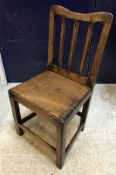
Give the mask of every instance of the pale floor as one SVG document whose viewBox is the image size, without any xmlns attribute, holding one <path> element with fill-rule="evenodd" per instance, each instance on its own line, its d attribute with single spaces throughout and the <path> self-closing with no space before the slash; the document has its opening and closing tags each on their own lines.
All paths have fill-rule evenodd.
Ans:
<svg viewBox="0 0 116 175">
<path fill-rule="evenodd" d="M 116 175 L 116 85 L 96 85 L 95 88 L 89 112 L 85 130 L 80 134 L 66 159 L 63 169 L 61 170 L 58 169 L 55 164 L 55 154 L 49 148 L 39 141 L 35 141 L 27 134 L 21 137 L 16 134 L 10 106 L 7 91 L 8 88 L 16 84 L 9 84 L 8 87 L 4 87 L 0 92 L 0 175 Z M 27 124 L 30 128 L 42 136 L 52 144 L 55 144 L 55 128 L 49 123 L 40 116 L 39 116 Z M 70 139 L 70 138 L 74 132 L 74 129 L 79 121 L 79 117 L 77 115 L 68 127 L 67 134 L 68 132 L 67 143 Z M 22 109 L 23 116 L 27 111 L 26 109 L 21 107 Z M 49 136 L 46 132 L 46 127 L 48 130 Z M 45 126 L 42 124 L 45 123 Z"/>
</svg>

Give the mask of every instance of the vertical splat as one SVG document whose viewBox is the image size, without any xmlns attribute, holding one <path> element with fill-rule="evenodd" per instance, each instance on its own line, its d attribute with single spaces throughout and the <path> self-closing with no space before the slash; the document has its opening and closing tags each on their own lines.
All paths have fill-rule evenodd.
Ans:
<svg viewBox="0 0 116 175">
<path fill-rule="evenodd" d="M 71 70 L 74 58 L 75 49 L 76 49 L 77 40 L 79 25 L 79 21 L 75 20 L 73 27 L 72 34 L 71 44 L 70 49 L 69 57 L 68 66 L 68 70 Z"/>
<path fill-rule="evenodd" d="M 86 62 L 89 55 L 90 48 L 91 44 L 91 40 L 93 35 L 93 29 L 94 23 L 90 23 L 88 27 L 87 34 L 86 33 L 85 43 L 83 48 L 81 60 L 80 67 L 80 71 L 79 71 L 81 75 L 83 73 Z"/>
<path fill-rule="evenodd" d="M 66 28 L 66 22 L 65 17 L 62 17 L 61 27 L 60 40 L 59 50 L 59 54 L 58 58 L 59 66 L 62 66 L 63 55 L 64 45 L 65 36 Z"/>
</svg>

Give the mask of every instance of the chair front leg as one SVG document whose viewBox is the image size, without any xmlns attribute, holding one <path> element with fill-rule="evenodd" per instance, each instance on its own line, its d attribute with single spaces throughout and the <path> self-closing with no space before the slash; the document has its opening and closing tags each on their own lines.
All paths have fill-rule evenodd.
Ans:
<svg viewBox="0 0 116 175">
<path fill-rule="evenodd" d="M 86 122 L 87 116 L 89 109 L 91 98 L 91 96 L 85 103 L 83 106 L 83 108 L 81 116 L 81 125 L 83 125 L 82 129 L 80 130 L 83 131 L 84 130 Z"/>
<path fill-rule="evenodd" d="M 24 131 L 20 128 L 18 124 L 21 122 L 21 117 L 20 113 L 19 106 L 18 102 L 14 101 L 14 100 L 9 92 L 10 103 L 11 103 L 12 112 L 15 124 L 17 134 L 20 136 L 24 134 Z"/>
<path fill-rule="evenodd" d="M 57 129 L 57 136 L 56 140 L 57 138 L 56 143 L 56 163 L 57 167 L 61 169 L 63 167 L 65 158 L 65 148 L 66 136 L 65 125 L 63 124 L 58 124 Z"/>
</svg>

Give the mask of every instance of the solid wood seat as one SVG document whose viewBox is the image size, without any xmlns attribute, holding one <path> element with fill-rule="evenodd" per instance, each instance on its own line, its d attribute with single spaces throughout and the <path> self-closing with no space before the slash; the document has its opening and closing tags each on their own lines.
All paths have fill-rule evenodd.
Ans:
<svg viewBox="0 0 116 175">
<path fill-rule="evenodd" d="M 50 71 L 47 71 L 43 73 L 15 87 L 10 90 L 17 98 L 19 101 L 22 100 L 26 103 L 27 107 L 31 105 L 33 105 L 36 109 L 40 108 L 44 110 L 48 114 L 55 119 L 61 121 L 67 116 L 67 114 L 71 112 L 82 100 L 86 95 L 90 93 L 91 89 L 90 88 L 80 84 L 76 82 Z"/>
<path fill-rule="evenodd" d="M 83 130 L 85 125 L 92 95 L 93 90 L 96 80 L 99 68 L 106 43 L 110 29 L 112 21 L 112 14 L 104 12 L 98 12 L 85 14 L 73 12 L 61 6 L 53 5 L 50 10 L 49 36 L 48 49 L 48 63 L 47 70 L 39 75 L 9 90 L 9 95 L 14 119 L 17 133 L 20 136 L 24 134 L 24 131 L 28 132 L 37 139 L 37 135 L 30 130 L 23 124 L 32 118 L 37 114 L 40 115 L 48 120 L 55 125 L 56 129 L 56 148 L 52 147 L 55 151 L 56 155 L 56 164 L 59 168 L 63 168 L 64 161 L 67 154 L 71 147 L 71 146 L 79 132 Z M 66 145 L 66 130 L 67 126 L 76 113 L 77 114 L 80 116 L 80 123 L 78 128 L 73 137 L 68 145 Z M 78 64 L 78 70 L 76 71 L 73 70 L 73 65 L 77 63 L 74 60 L 77 47 L 81 44 L 79 40 L 81 35 L 80 34 L 81 23 L 86 23 L 88 28 L 85 28 L 86 34 L 82 36 L 84 36 L 84 41 L 82 45 L 81 52 L 82 52 L 77 58 L 79 59 Z M 94 55 L 91 61 L 90 57 L 91 50 L 91 45 L 93 42 L 95 27 L 99 22 L 102 26 L 102 30 L 100 32 L 99 39 L 95 45 L 96 46 Z M 32 111 L 33 113 L 22 119 L 19 107 L 19 103 L 21 103 Z M 68 29 L 68 20 L 73 23 L 72 27 L 69 49 L 64 48 L 65 42 L 69 43 L 65 39 L 68 35 L 66 34 Z M 60 35 L 58 35 L 56 28 L 58 29 L 56 23 L 57 16 L 59 16 L 61 21 Z M 55 36 L 57 35 L 59 39 L 58 44 L 58 55 L 55 51 Z M 68 55 L 64 56 L 64 49 Z M 45 142 L 44 138 L 40 138 Z"/>
</svg>

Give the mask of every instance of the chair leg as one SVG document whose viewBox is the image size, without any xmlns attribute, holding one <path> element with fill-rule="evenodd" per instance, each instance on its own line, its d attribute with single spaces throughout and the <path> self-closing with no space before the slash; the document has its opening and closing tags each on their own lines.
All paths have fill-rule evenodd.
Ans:
<svg viewBox="0 0 116 175">
<path fill-rule="evenodd" d="M 65 143 L 66 135 L 65 128 L 64 124 L 59 124 L 57 127 L 57 134 L 56 149 L 56 163 L 57 167 L 61 169 L 63 167 L 65 158 Z"/>
<path fill-rule="evenodd" d="M 19 126 L 18 123 L 22 122 L 21 121 L 21 117 L 20 113 L 19 106 L 18 102 L 14 101 L 9 92 L 9 96 L 11 104 L 12 112 L 15 124 L 17 134 L 20 136 L 21 136 L 25 133 L 24 132 Z"/>
<path fill-rule="evenodd" d="M 89 109 L 91 98 L 91 96 L 85 103 L 83 107 L 82 113 L 81 116 L 81 125 L 83 125 L 83 128 L 80 130 L 83 131 L 84 130 L 86 122 L 87 116 Z"/>
</svg>

